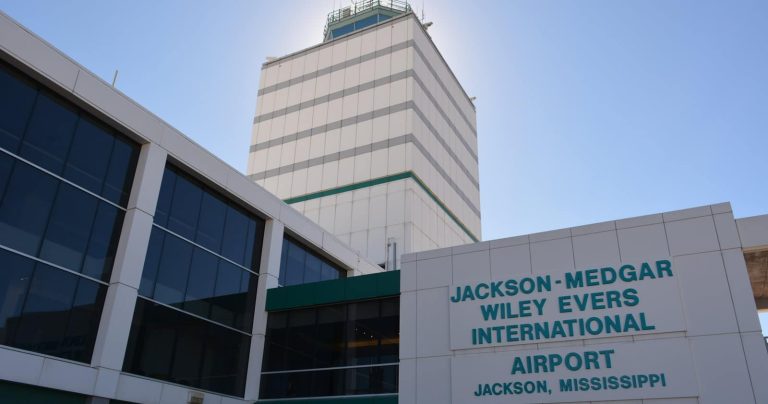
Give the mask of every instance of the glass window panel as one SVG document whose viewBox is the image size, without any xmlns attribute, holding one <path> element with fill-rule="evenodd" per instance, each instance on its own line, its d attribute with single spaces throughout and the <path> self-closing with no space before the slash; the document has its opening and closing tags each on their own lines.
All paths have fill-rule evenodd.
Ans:
<svg viewBox="0 0 768 404">
<path fill-rule="evenodd" d="M 167 234 L 162 230 L 153 226 L 146 256 L 139 290 L 139 294 L 150 298 L 154 297 L 155 284 L 162 254 L 164 240 Z M 174 237 L 169 234 L 168 237 Z"/>
<path fill-rule="evenodd" d="M 105 128 L 88 118 L 82 117 L 77 125 L 64 172 L 64 177 L 96 194 L 100 194 L 109 163 L 112 146 L 114 142 L 112 134 Z"/>
<path fill-rule="evenodd" d="M 342 365 L 344 361 L 345 341 L 346 305 L 333 305 L 333 306 L 318 307 L 318 317 L 316 334 L 317 348 L 315 355 L 317 361 L 316 367 L 330 367 Z"/>
<path fill-rule="evenodd" d="M 290 242 L 284 238 L 282 245 L 280 265 L 279 275 L 278 280 L 279 286 L 286 286 L 285 283 L 287 279 L 287 263 L 288 251 Z"/>
<path fill-rule="evenodd" d="M 8 67 L 4 65 L 0 69 L 0 110 L 0 147 L 4 148 L 12 152 L 16 152 L 33 108 L 37 94 L 37 90 L 26 80 L 22 78 Z"/>
<path fill-rule="evenodd" d="M 319 257 L 315 256 L 314 254 L 308 253 L 306 257 L 305 268 L 304 280 L 303 281 L 304 283 L 317 282 L 321 280 L 322 262 Z"/>
<path fill-rule="evenodd" d="M 134 144 L 115 135 L 109 166 L 101 194 L 105 198 L 121 206 L 126 206 L 131 186 L 133 181 L 133 177 L 138 158 L 138 147 Z"/>
<path fill-rule="evenodd" d="M 249 219 L 248 234 L 246 238 L 245 251 L 243 266 L 258 272 L 259 263 L 261 248 L 263 241 L 264 221 L 257 219 Z"/>
<path fill-rule="evenodd" d="M 287 340 L 287 322 L 288 312 L 274 312 L 268 314 L 264 354 L 264 358 L 262 367 L 263 371 L 283 370 L 286 369 L 286 353 L 285 344 Z"/>
<path fill-rule="evenodd" d="M 16 254 L 0 249 L 0 261 L 2 269 L 0 272 L 0 344 L 11 345 L 15 331 L 18 327 L 24 301 L 34 266 L 33 261 Z"/>
<path fill-rule="evenodd" d="M 287 393 L 288 379 L 288 374 L 282 373 L 284 374 L 265 374 L 260 377 L 262 377 L 260 386 L 259 395 L 260 399 L 281 398 L 285 398 Z"/>
<path fill-rule="evenodd" d="M 158 201 L 154 218 L 154 222 L 160 226 L 167 227 L 175 185 L 177 174 L 172 170 L 166 167 L 163 176 Z"/>
<path fill-rule="evenodd" d="M 95 216 L 98 203 L 97 199 L 67 184 L 61 184 L 56 198 L 40 253 L 40 258 L 78 272 L 81 267 L 88 242 L 91 228 Z"/>
<path fill-rule="evenodd" d="M 315 329 L 315 323 L 316 309 L 305 309 L 291 312 L 288 319 L 289 331 L 287 341 L 287 362 L 289 369 L 308 369 L 314 367 Z"/>
<path fill-rule="evenodd" d="M 278 374 L 263 374 L 261 398 L 280 398 L 397 393 L 398 364 L 391 365 L 307 371 L 316 368 L 397 362 L 397 345 L 399 337 L 399 297 L 379 300 L 365 301 L 270 313 L 268 317 L 263 367 L 262 372 L 292 370 L 298 371 Z M 376 353 L 387 338 L 390 344 L 395 345 L 392 358 Z M 311 388 L 297 387 L 298 382 L 310 384 Z M 351 360 L 343 359 L 345 353 L 354 356 Z"/>
<path fill-rule="evenodd" d="M 241 270 L 240 298 L 244 305 L 239 312 L 241 313 L 237 318 L 236 327 L 246 332 L 252 332 L 253 322 L 253 311 L 255 306 L 258 283 L 258 276 L 254 275 L 247 271 Z"/>
<path fill-rule="evenodd" d="M 245 266 L 246 263 L 244 257 L 246 245 L 255 243 L 252 235 L 249 239 L 248 230 L 249 218 L 244 214 L 234 207 L 230 206 L 227 212 L 225 229 L 221 251 L 222 255 L 241 265 Z"/>
<path fill-rule="evenodd" d="M 211 319 L 220 323 L 233 327 L 242 328 L 242 324 L 238 324 L 236 320 L 242 321 L 240 317 L 244 313 L 245 305 L 245 294 L 240 292 L 241 273 L 242 269 L 224 260 L 219 260 L 214 296 L 212 300 L 212 310 Z"/>
<path fill-rule="evenodd" d="M 162 251 L 154 294 L 154 299 L 160 302 L 179 307 L 181 307 L 185 294 L 187 281 L 193 249 L 192 245 L 172 235 L 168 234 L 165 238 Z"/>
<path fill-rule="evenodd" d="M 195 232 L 197 225 L 200 208 L 202 194 L 202 190 L 197 186 L 182 176 L 177 176 L 167 229 L 172 231 L 190 240 L 194 240 Z"/>
<path fill-rule="evenodd" d="M 379 328 L 381 335 L 379 358 L 379 362 L 384 363 L 397 362 L 399 357 L 399 298 L 393 298 L 389 299 L 381 300 L 381 317 L 379 323 Z"/>
<path fill-rule="evenodd" d="M 378 15 L 375 15 L 368 17 L 358 21 L 354 23 L 354 29 L 356 30 L 360 29 L 376 24 L 378 21 Z"/>
<path fill-rule="evenodd" d="M 89 276 L 105 281 L 109 280 L 118 242 L 124 214 L 115 207 L 100 200 L 98 208 L 91 231 L 90 238 L 83 266 L 82 273 Z"/>
<path fill-rule="evenodd" d="M 188 311 L 206 318 L 209 318 L 211 314 L 211 302 L 214 295 L 214 288 L 216 284 L 216 279 L 218 258 L 211 254 L 199 248 L 195 248 L 191 264 L 189 278 L 184 306 L 184 310 Z"/>
<path fill-rule="evenodd" d="M 280 271 L 278 283 L 281 286 L 288 286 L 300 284 L 340 278 L 346 276 L 346 271 L 295 241 L 286 237 L 283 241 L 283 246 Z"/>
<path fill-rule="evenodd" d="M 345 375 L 346 373 L 344 369 L 339 369 L 337 370 L 330 370 L 309 372 L 312 376 L 312 387 L 311 396 L 330 396 L 345 395 Z"/>
<path fill-rule="evenodd" d="M 181 313 L 139 298 L 136 305 L 124 365 L 124 370 L 140 375 L 169 381 L 172 357 Z"/>
<path fill-rule="evenodd" d="M 244 392 L 250 344 L 250 337 L 213 324 L 207 323 L 206 346 L 202 369 L 202 382 L 199 387 L 228 394 L 242 396 Z"/>
<path fill-rule="evenodd" d="M 205 340 L 205 335 L 199 332 L 200 325 L 198 320 L 190 316 L 179 315 L 177 326 L 178 331 L 171 371 L 171 379 L 177 383 L 190 386 L 200 386 L 201 382 L 200 375 L 202 364 Z"/>
<path fill-rule="evenodd" d="M 285 286 L 295 285 L 303 283 L 304 275 L 304 268 L 306 257 L 306 252 L 302 247 L 289 241 L 286 271 L 286 276 L 284 284 Z"/>
<path fill-rule="evenodd" d="M 0 208 L 0 244 L 7 246 L 36 257 L 54 199 L 58 182 L 52 177 L 22 162 L 17 162 L 14 166 L 13 172 Z"/>
<path fill-rule="evenodd" d="M 380 333 L 378 325 L 379 317 L 379 301 L 374 300 L 349 304 L 348 309 L 347 340 L 347 365 L 354 365 L 369 364 L 377 362 L 377 356 Z"/>
<path fill-rule="evenodd" d="M 381 393 L 398 393 L 398 365 L 392 365 L 390 366 L 383 366 L 378 368 L 380 376 L 380 383 Z"/>
<path fill-rule="evenodd" d="M 52 355 L 58 355 L 68 323 L 69 311 L 72 305 L 78 278 L 77 276 L 37 262 L 24 307 L 20 324 L 15 336 L 14 345 L 21 348 Z"/>
<path fill-rule="evenodd" d="M 24 157 L 41 166 L 57 174 L 61 174 L 78 117 L 77 112 L 56 97 L 42 91 L 37 98 L 35 106 L 27 128 L 20 154 Z"/>
<path fill-rule="evenodd" d="M 90 362 L 98 328 L 106 287 L 90 280 L 80 278 L 69 319 L 67 330 L 61 348 L 61 356 L 83 362 Z"/>
<path fill-rule="evenodd" d="M 297 372 L 295 373 L 287 373 L 287 386 L 285 397 L 304 397 L 312 395 L 312 379 L 313 375 L 312 372 Z"/>
<path fill-rule="evenodd" d="M 11 174 L 15 159 L 11 157 L 4 153 L 0 153 L 0 203 L 3 199 L 4 193 L 10 179 Z"/>
<path fill-rule="evenodd" d="M 207 192 L 202 194 L 201 210 L 195 240 L 199 244 L 217 253 L 221 250 L 221 246 L 227 208 L 226 203 L 217 197 Z"/>
<path fill-rule="evenodd" d="M 339 276 L 338 271 L 333 267 L 327 263 L 323 262 L 322 264 L 321 273 L 321 280 L 328 280 L 337 279 Z"/>
</svg>

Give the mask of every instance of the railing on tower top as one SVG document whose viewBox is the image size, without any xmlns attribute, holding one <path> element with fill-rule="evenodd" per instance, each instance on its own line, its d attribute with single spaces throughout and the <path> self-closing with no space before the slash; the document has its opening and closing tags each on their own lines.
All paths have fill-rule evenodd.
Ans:
<svg viewBox="0 0 768 404">
<path fill-rule="evenodd" d="M 401 12 L 407 12 L 411 11 L 411 6 L 407 1 L 399 0 L 357 0 L 359 1 L 354 1 L 352 5 L 330 12 L 327 17 L 326 26 L 324 30 L 326 34 L 329 26 L 334 23 L 341 20 L 369 10 L 378 6 Z"/>
</svg>

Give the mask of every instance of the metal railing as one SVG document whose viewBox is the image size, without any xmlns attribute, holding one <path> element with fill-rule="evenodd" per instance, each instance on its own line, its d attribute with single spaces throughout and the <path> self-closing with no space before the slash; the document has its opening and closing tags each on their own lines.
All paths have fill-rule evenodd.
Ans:
<svg viewBox="0 0 768 404">
<path fill-rule="evenodd" d="M 411 11 L 411 6 L 407 1 L 401 0 L 357 0 L 359 1 L 354 1 L 352 5 L 339 9 L 333 11 L 328 14 L 326 24 L 324 31 L 324 35 L 326 35 L 330 25 L 341 20 L 372 9 L 377 6 L 387 8 L 391 10 L 405 13 Z"/>
</svg>

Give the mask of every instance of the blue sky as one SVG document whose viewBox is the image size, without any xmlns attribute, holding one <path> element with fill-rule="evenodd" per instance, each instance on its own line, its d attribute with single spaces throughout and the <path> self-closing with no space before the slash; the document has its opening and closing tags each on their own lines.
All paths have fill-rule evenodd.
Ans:
<svg viewBox="0 0 768 404">
<path fill-rule="evenodd" d="M 434 22 L 429 32 L 469 95 L 476 96 L 484 240 L 720 202 L 731 201 L 737 218 L 768 213 L 768 157 L 768 2 L 759 0 L 540 1 L 424 1 L 426 20 Z M 0 9 L 109 82 L 116 68 L 120 71 L 116 87 L 243 172 L 245 168 L 261 63 L 269 56 L 283 55 L 321 42 L 325 15 L 344 1 L 144 1 L 110 1 L 0 0 Z"/>
</svg>

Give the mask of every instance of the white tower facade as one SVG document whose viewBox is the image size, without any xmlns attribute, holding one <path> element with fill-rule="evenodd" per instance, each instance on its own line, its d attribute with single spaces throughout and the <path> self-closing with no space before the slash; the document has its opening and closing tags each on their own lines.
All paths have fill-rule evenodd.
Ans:
<svg viewBox="0 0 768 404">
<path fill-rule="evenodd" d="M 418 19 L 407 5 L 367 1 L 330 14 L 324 43 L 266 62 L 262 68 L 247 174 L 251 178 L 375 262 L 399 269 L 400 254 L 469 243 L 481 239 L 476 115 L 474 106 Z"/>
</svg>

